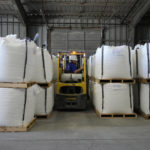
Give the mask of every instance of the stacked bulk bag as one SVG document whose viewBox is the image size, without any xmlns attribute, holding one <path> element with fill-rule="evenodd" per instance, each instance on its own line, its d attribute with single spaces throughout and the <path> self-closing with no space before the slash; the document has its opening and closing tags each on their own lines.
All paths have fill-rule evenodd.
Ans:
<svg viewBox="0 0 150 150">
<path fill-rule="evenodd" d="M 39 91 L 37 95 L 36 102 L 36 106 L 35 113 L 37 116 L 50 114 L 50 111 L 51 113 L 53 108 L 54 102 L 54 86 L 53 83 L 50 87 L 44 88 L 43 88 L 39 86 L 38 92 Z"/>
<path fill-rule="evenodd" d="M 139 78 L 150 78 L 150 43 L 146 43 L 143 45 L 138 45 L 136 46 L 138 57 L 138 74 Z"/>
<path fill-rule="evenodd" d="M 114 83 L 101 84 L 95 83 L 94 85 L 93 100 L 95 108 L 98 112 L 103 114 L 112 113 L 126 113 L 128 114 L 133 113 L 133 105 L 134 107 L 133 98 L 132 89 L 132 85 L 128 84 Z"/>
<path fill-rule="evenodd" d="M 132 62 L 133 74 L 133 78 L 136 78 L 137 76 L 137 51 L 136 50 L 132 50 L 131 53 L 131 57 L 133 64 Z"/>
<path fill-rule="evenodd" d="M 140 109 L 144 114 L 149 115 L 150 113 L 150 84 L 145 84 L 141 83 L 140 88 Z"/>
<path fill-rule="evenodd" d="M 138 71 L 137 69 L 138 77 L 141 78 L 142 78 L 140 85 L 140 110 L 145 114 L 144 116 L 146 117 L 145 115 L 149 115 L 150 115 L 150 85 L 148 81 L 146 80 L 149 79 L 150 79 L 150 43 L 146 43 L 143 45 L 136 45 L 134 49 L 138 50 L 137 51 L 137 57 L 138 55 L 137 59 Z M 143 84 L 143 78 L 145 82 Z"/>
<path fill-rule="evenodd" d="M 10 35 L 3 38 L 0 38 L 0 70 L 1 68 L 0 75 L 0 82 L 26 82 L 33 81 L 34 71 L 35 55 L 36 46 L 34 42 L 32 41 L 25 40 L 21 40 L 16 38 L 16 35 Z"/>
<path fill-rule="evenodd" d="M 33 120 L 35 111 L 35 102 L 36 90 L 36 86 L 33 86 L 26 89 L 12 88 L 0 88 L 0 126 L 25 126 L 27 125 Z"/>
<path fill-rule="evenodd" d="M 97 49 L 95 56 L 95 78 L 100 79 L 108 79 L 113 78 L 113 79 L 117 78 L 121 78 L 130 79 L 132 78 L 132 65 L 131 52 L 131 48 L 127 46 L 123 45 L 124 46 L 105 46 L 105 45 L 100 48 Z"/>
<path fill-rule="evenodd" d="M 53 77 L 53 62 L 51 56 L 47 50 L 45 49 L 44 49 L 37 47 L 36 50 L 36 56 L 35 63 L 36 61 L 35 70 L 34 77 L 34 81 L 38 82 L 42 82 L 43 83 L 52 81 Z"/>
<path fill-rule="evenodd" d="M 91 63 L 92 57 L 90 56 L 88 60 L 88 76 L 91 77 Z"/>
<path fill-rule="evenodd" d="M 52 55 L 53 67 L 53 73 L 54 71 L 53 75 L 53 79 L 56 80 L 57 80 L 57 57 L 54 55 Z"/>
</svg>

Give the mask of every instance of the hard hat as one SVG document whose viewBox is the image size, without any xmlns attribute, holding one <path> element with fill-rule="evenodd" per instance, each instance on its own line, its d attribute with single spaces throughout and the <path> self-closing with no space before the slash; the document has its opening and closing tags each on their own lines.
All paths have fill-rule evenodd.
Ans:
<svg viewBox="0 0 150 150">
<path fill-rule="evenodd" d="M 70 55 L 69 58 L 69 60 L 76 61 L 77 61 L 77 59 L 76 55 Z"/>
</svg>

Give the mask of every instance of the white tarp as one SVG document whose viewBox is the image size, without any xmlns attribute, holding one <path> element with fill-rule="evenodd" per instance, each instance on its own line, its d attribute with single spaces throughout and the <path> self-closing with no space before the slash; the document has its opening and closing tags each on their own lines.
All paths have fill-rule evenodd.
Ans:
<svg viewBox="0 0 150 150">
<path fill-rule="evenodd" d="M 48 114 L 52 111 L 54 103 L 54 85 L 53 85 L 48 88 L 43 88 L 39 86 L 39 93 L 37 95 L 36 101 L 36 105 L 35 114 L 38 115 L 43 115 Z"/>
<path fill-rule="evenodd" d="M 49 53 L 46 49 L 41 50 L 41 48 L 37 47 L 36 52 L 35 66 L 34 81 L 39 82 L 48 82 L 52 81 L 53 77 L 53 64 L 52 59 Z M 42 52 L 43 50 L 43 54 L 42 56 Z M 45 71 L 45 76 L 44 74 Z"/>
<path fill-rule="evenodd" d="M 127 84 L 115 83 L 108 83 L 103 85 L 101 84 L 95 83 L 93 86 L 93 102 L 96 109 L 98 111 L 101 113 L 133 113 L 133 100 L 132 85 Z"/>
<path fill-rule="evenodd" d="M 10 35 L 3 38 L 0 38 L 0 78 L 0 82 L 18 82 L 29 81 L 33 81 L 34 71 L 35 55 L 36 47 L 35 43 L 32 41 L 21 40 L 16 38 L 16 35 Z M 24 79 L 24 75 L 25 73 L 25 77 Z"/>
<path fill-rule="evenodd" d="M 138 45 L 136 46 L 138 54 L 138 77 L 143 78 L 150 78 L 150 43 L 146 43 L 143 45 Z"/>
<path fill-rule="evenodd" d="M 29 124 L 33 119 L 34 117 L 35 110 L 35 106 L 36 86 L 33 86 L 27 89 L 11 88 L 0 88 L 0 126 L 20 126 Z M 26 100 L 25 97 L 25 92 L 26 94 Z"/>
<path fill-rule="evenodd" d="M 146 114 L 150 114 L 150 84 L 141 84 L 140 91 L 140 107 L 141 111 L 145 113 Z"/>
<path fill-rule="evenodd" d="M 97 49 L 95 56 L 94 64 L 95 68 L 95 78 L 101 79 L 118 78 L 123 78 L 128 79 L 132 78 L 132 65 L 131 52 L 131 48 L 127 46 L 123 45 L 124 46 L 102 46 L 102 47 Z"/>
</svg>

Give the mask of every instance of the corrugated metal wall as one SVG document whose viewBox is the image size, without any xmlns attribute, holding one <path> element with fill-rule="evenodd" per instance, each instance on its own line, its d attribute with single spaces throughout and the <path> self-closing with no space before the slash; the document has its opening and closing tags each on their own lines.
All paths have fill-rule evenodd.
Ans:
<svg viewBox="0 0 150 150">
<path fill-rule="evenodd" d="M 15 16 L 11 15 L 0 15 L 0 36 L 3 37 L 9 34 L 17 34 L 18 37 L 23 38 L 26 36 L 26 29 L 18 20 Z"/>
<path fill-rule="evenodd" d="M 38 45 L 40 46 L 47 41 L 50 46 L 51 51 L 54 55 L 55 54 L 59 51 L 64 51 L 77 50 L 84 51 L 89 55 L 93 54 L 98 46 L 100 46 L 101 36 L 101 28 L 79 28 L 81 27 L 75 28 L 62 28 L 64 27 L 56 28 L 54 27 L 52 31 L 50 33 L 48 41 L 47 40 L 47 30 L 46 26 L 35 25 L 33 26 L 29 26 L 28 29 L 28 33 L 32 40 L 36 33 L 39 33 L 39 38 L 37 42 Z M 105 44 L 110 45 L 118 45 L 127 44 L 128 40 L 128 28 L 126 25 L 122 25 L 114 24 L 116 22 L 113 20 L 108 22 L 112 22 L 112 24 L 110 24 L 106 25 L 105 38 Z"/>
</svg>

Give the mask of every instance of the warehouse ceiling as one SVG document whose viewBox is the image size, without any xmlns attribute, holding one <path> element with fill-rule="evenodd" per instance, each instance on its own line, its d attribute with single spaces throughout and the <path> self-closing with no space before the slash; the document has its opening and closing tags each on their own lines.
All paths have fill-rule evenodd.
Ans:
<svg viewBox="0 0 150 150">
<path fill-rule="evenodd" d="M 56 18 L 87 18 L 106 19 L 116 18 L 121 20 L 121 23 L 127 23 L 131 21 L 139 11 L 140 10 L 146 6 L 147 9 L 150 8 L 150 4 L 149 0 L 0 0 L 0 14 L 13 14 L 19 17 L 23 23 L 32 22 L 34 18 L 34 22 L 37 19 L 43 18 L 44 22 L 48 22 L 49 19 Z M 141 13 L 145 12 L 143 10 Z M 146 8 L 145 11 L 147 11 Z"/>
</svg>

